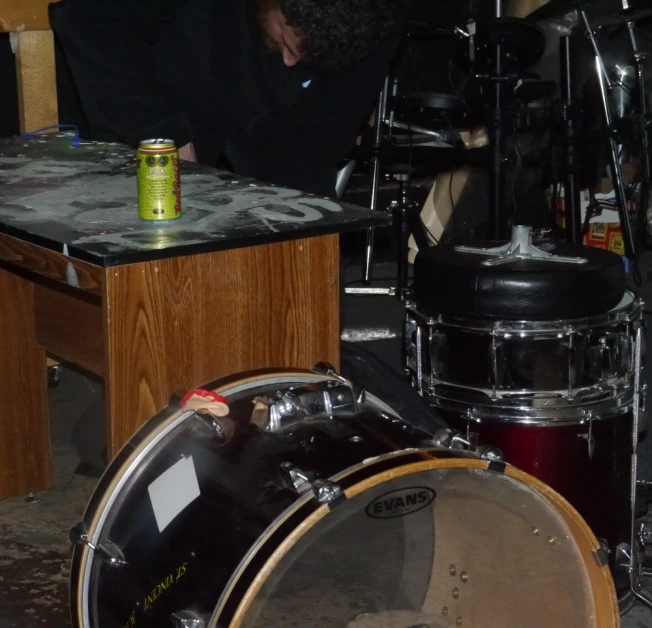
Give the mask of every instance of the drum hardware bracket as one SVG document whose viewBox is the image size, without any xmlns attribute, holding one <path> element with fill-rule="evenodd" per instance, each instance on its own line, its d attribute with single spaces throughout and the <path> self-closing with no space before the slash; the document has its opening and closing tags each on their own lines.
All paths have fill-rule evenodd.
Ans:
<svg viewBox="0 0 652 628">
<path fill-rule="evenodd" d="M 483 460 L 487 460 L 491 463 L 503 463 L 504 459 L 501 450 L 492 446 L 475 446 L 469 440 L 464 438 L 457 432 L 449 428 L 441 428 L 432 437 L 432 443 L 437 447 L 452 450 L 459 450 L 466 451 Z"/>
<path fill-rule="evenodd" d="M 517 260 L 534 259 L 556 263 L 586 264 L 588 260 L 584 258 L 560 256 L 547 252 L 533 244 L 532 231 L 531 226 L 524 226 L 514 225 L 512 228 L 511 241 L 503 246 L 492 248 L 478 248 L 466 246 L 456 246 L 456 250 L 462 252 L 492 256 L 494 258 L 481 261 L 482 266 L 495 266 Z"/>
<path fill-rule="evenodd" d="M 176 628 L 205 628 L 207 624 L 207 618 L 194 611 L 186 610 L 176 612 L 171 615 L 171 619 L 172 625 Z"/>
<path fill-rule="evenodd" d="M 611 551 L 608 544 L 606 540 L 602 539 L 598 542 L 600 542 L 600 548 L 594 550 L 593 554 L 596 562 L 599 567 L 603 567 L 609 564 L 609 558 Z"/>
<path fill-rule="evenodd" d="M 504 459 L 502 452 L 499 448 L 491 446 L 480 446 L 475 448 L 476 449 L 472 451 L 477 455 L 483 460 L 488 460 L 492 466 L 492 464 L 497 465 L 499 462 L 502 466 L 501 472 L 503 472 L 505 468 Z"/>
<path fill-rule="evenodd" d="M 652 518 L 648 518 L 642 521 L 639 521 L 639 528 L 638 535 L 642 545 L 647 546 L 652 545 Z"/>
<path fill-rule="evenodd" d="M 122 552 L 118 546 L 109 541 L 99 545 L 92 544 L 89 539 L 87 526 L 83 523 L 78 523 L 70 532 L 70 540 L 73 545 L 80 546 L 87 546 L 99 558 L 105 562 L 113 566 L 119 567 L 127 565 L 127 563 Z"/>
<path fill-rule="evenodd" d="M 317 480 L 312 483 L 312 489 L 317 501 L 321 504 L 329 505 L 329 507 L 334 508 L 339 503 L 341 498 L 346 498 L 340 486 L 330 481 L 324 480 Z"/>
<path fill-rule="evenodd" d="M 465 439 L 456 432 L 448 428 L 441 428 L 432 436 L 432 441 L 435 446 L 445 449 L 458 450 L 465 450 L 471 448 L 471 444 L 469 440 Z"/>
<path fill-rule="evenodd" d="M 210 413 L 204 412 L 196 412 L 196 416 L 222 441 L 226 440 L 226 433 L 224 428 L 217 417 Z"/>
<path fill-rule="evenodd" d="M 354 390 L 354 386 L 350 382 L 343 384 L 336 381 L 328 380 L 320 390 L 308 389 L 298 389 L 290 390 L 276 398 L 269 396 L 257 397 L 255 401 L 267 405 L 269 409 L 266 425 L 259 425 L 267 431 L 276 432 L 317 415 L 326 415 L 332 417 L 342 414 L 358 412 L 359 399 L 364 399 L 364 390 L 360 389 Z"/>
<path fill-rule="evenodd" d="M 310 490 L 314 479 L 312 474 L 309 473 L 302 470 L 291 463 L 286 462 L 281 465 L 283 471 L 289 478 L 294 488 L 298 494 L 302 494 Z"/>
<path fill-rule="evenodd" d="M 353 393 L 355 402 L 358 404 L 364 403 L 366 394 L 364 388 L 358 384 L 352 382 L 338 373 L 334 367 L 330 364 L 325 362 L 320 362 L 315 365 L 312 370 L 318 374 L 328 376 L 334 377 L 349 388 Z"/>
</svg>

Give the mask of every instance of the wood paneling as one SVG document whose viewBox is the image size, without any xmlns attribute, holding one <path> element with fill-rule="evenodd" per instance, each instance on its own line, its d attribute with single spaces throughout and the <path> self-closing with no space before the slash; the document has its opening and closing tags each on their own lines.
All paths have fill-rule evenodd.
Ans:
<svg viewBox="0 0 652 628">
<path fill-rule="evenodd" d="M 105 362 L 109 454 L 114 455 L 138 427 L 167 405 L 171 394 L 207 383 L 216 378 L 256 368 L 277 367 L 311 368 L 318 361 L 328 361 L 339 367 L 339 258 L 338 235 L 313 238 L 106 269 L 105 326 Z"/>
<path fill-rule="evenodd" d="M 62 254 L 34 245 L 4 234 L 0 234 L 0 261 L 5 262 L 26 270 L 31 271 L 48 278 L 99 296 L 102 292 L 102 284 L 104 277 L 104 268 L 67 257 Z"/>
<path fill-rule="evenodd" d="M 20 126 L 21 132 L 28 132 L 58 123 L 57 87 L 56 82 L 55 55 L 53 33 L 49 30 L 20 32 L 17 36 L 16 61 L 19 106 Z"/>
<path fill-rule="evenodd" d="M 33 283 L 0 269 L 0 344 L 4 356 L 0 363 L 0 498 L 47 489 L 52 485 L 49 421 L 48 411 L 45 351 L 37 345 L 33 317 Z"/>
<path fill-rule="evenodd" d="M 94 303 L 82 298 L 77 298 L 73 295 L 37 285 L 35 289 L 35 317 L 37 341 L 40 345 L 58 357 L 78 365 L 102 377 L 104 370 L 104 347 L 102 307 L 99 297 Z"/>
<path fill-rule="evenodd" d="M 3 0 L 0 3 L 0 32 L 13 32 L 23 30 L 50 30 L 50 25 L 48 15 L 48 5 L 57 0 Z"/>
</svg>

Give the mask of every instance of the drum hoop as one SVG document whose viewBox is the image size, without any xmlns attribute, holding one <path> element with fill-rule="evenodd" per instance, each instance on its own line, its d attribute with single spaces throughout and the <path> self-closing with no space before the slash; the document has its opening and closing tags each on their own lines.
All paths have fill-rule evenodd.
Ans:
<svg viewBox="0 0 652 628">
<path fill-rule="evenodd" d="M 534 477 L 508 465 L 504 471 L 505 475 L 528 485 L 541 495 L 561 518 L 571 531 L 589 579 L 595 610 L 596 628 L 614 628 L 619 626 L 619 613 L 615 587 L 608 565 L 597 558 L 602 553 L 602 547 L 588 525 L 570 503 L 554 490 Z M 329 505 L 322 505 L 306 518 L 273 552 L 248 588 L 229 624 L 230 628 L 239 628 L 257 595 L 269 576 L 292 547 L 311 529 L 330 512 Z M 344 491 L 348 500 L 386 481 L 423 471 L 439 469 L 467 468 L 488 471 L 491 463 L 486 461 L 462 458 L 436 458 L 432 460 L 409 464 L 381 472 L 355 484 Z M 214 615 L 209 628 L 215 628 L 214 620 L 218 618 Z M 261 541 L 256 547 L 260 547 L 265 541 Z"/>
<path fill-rule="evenodd" d="M 428 395 L 428 400 L 432 402 L 436 408 L 460 413 L 466 417 L 472 422 L 485 422 L 546 427 L 555 427 L 584 424 L 589 421 L 589 410 L 591 414 L 591 420 L 596 422 L 609 420 L 623 415 L 632 410 L 634 405 L 633 390 L 625 394 L 595 402 L 575 405 L 571 404 L 536 408 L 525 406 L 496 406 L 489 404 L 475 403 L 432 395 Z"/>
<path fill-rule="evenodd" d="M 611 326 L 618 323 L 630 323 L 642 317 L 642 303 L 633 292 L 627 290 L 620 304 L 611 310 L 599 315 L 575 319 L 527 320 L 514 320 L 479 318 L 472 318 L 440 314 L 435 317 L 426 315 L 419 311 L 417 304 L 409 303 L 405 308 L 421 322 L 434 327 L 452 328 L 503 336 L 511 334 L 519 336 L 551 334 L 555 335 L 575 333 L 589 329 Z"/>
<path fill-rule="evenodd" d="M 88 541 L 96 546 L 110 512 L 124 485 L 140 463 L 170 432 L 195 414 L 194 410 L 184 411 L 178 402 L 172 402 L 168 407 L 163 409 L 142 426 L 119 451 L 103 473 L 87 504 L 82 520 L 87 526 Z M 273 379 L 275 383 L 309 383 L 329 380 L 340 381 L 332 376 L 319 374 L 308 370 L 278 369 L 263 369 L 225 377 L 209 384 L 205 387 L 226 396 L 242 392 Z M 70 610 L 76 609 L 76 615 L 82 626 L 90 626 L 88 596 L 90 581 L 90 569 L 93 564 L 93 551 L 86 544 L 74 547 L 70 577 Z M 367 393 L 366 399 L 379 409 L 397 418 L 401 418 L 395 411 L 374 395 Z"/>
</svg>

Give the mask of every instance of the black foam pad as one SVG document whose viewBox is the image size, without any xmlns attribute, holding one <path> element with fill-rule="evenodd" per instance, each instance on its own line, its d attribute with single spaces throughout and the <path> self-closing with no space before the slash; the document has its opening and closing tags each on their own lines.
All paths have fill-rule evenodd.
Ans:
<svg viewBox="0 0 652 628">
<path fill-rule="evenodd" d="M 516 260 L 495 266 L 483 266 L 482 262 L 491 256 L 458 251 L 453 245 L 441 245 L 419 252 L 414 262 L 414 293 L 418 308 L 426 315 L 448 314 L 509 319 L 540 320 L 571 319 L 603 314 L 619 304 L 626 289 L 625 269 L 622 257 L 608 251 L 584 246 L 556 243 L 547 252 L 566 257 L 581 257 L 588 260 L 586 264 L 554 263 L 537 260 Z M 490 247 L 493 243 L 479 243 L 477 247 Z"/>
</svg>

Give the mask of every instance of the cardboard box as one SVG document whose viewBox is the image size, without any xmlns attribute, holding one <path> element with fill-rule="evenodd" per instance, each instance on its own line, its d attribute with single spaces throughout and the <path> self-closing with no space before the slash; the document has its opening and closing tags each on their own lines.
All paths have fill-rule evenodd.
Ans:
<svg viewBox="0 0 652 628">
<path fill-rule="evenodd" d="M 618 212 L 614 209 L 601 209 L 590 218 L 589 225 L 589 230 L 583 241 L 585 245 L 607 250 L 625 256 L 624 243 Z M 555 214 L 558 227 L 565 228 L 566 219 L 565 210 L 564 191 L 562 187 L 557 201 Z M 590 204 L 590 196 L 587 190 L 582 190 L 580 195 L 582 224 L 584 224 L 586 213 Z M 615 205 L 615 196 L 612 190 L 606 193 L 596 192 L 596 201 L 605 201 Z"/>
<path fill-rule="evenodd" d="M 584 244 L 593 247 L 608 250 L 623 256 L 625 255 L 624 241 L 622 231 L 619 223 L 591 223 L 589 231 L 584 238 Z"/>
</svg>

